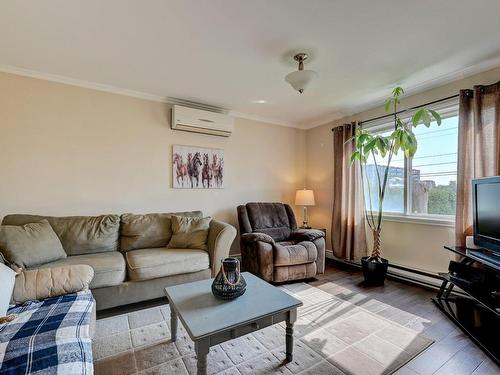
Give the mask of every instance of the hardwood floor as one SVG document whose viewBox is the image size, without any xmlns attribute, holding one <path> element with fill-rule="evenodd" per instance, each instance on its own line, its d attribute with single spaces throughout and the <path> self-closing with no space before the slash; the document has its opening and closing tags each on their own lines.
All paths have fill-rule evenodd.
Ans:
<svg viewBox="0 0 500 375">
<path fill-rule="evenodd" d="M 447 374 L 454 375 L 470 374 L 479 375 L 500 375 L 500 368 L 488 357 L 457 327 L 431 302 L 431 297 L 435 296 L 436 291 L 393 280 L 387 280 L 384 286 L 376 287 L 367 287 L 362 285 L 363 277 L 361 271 L 355 268 L 346 266 L 327 260 L 326 272 L 308 283 L 337 297 L 355 304 L 383 317 L 418 331 L 435 340 L 431 346 L 394 374 L 401 375 L 428 375 L 432 374 L 443 375 Z M 164 304 L 164 298 L 98 312 L 98 318 L 102 318 Z"/>
<path fill-rule="evenodd" d="M 361 271 L 351 267 L 340 265 L 331 261 L 327 260 L 327 267 L 324 275 L 309 283 L 337 297 L 353 303 L 385 318 L 418 331 L 435 340 L 434 344 L 395 373 L 403 375 L 451 374 L 455 375 L 470 374 L 478 375 L 493 374 L 500 374 L 500 368 L 475 345 L 459 328 L 437 309 L 430 299 L 435 295 L 435 291 L 388 279 L 383 287 L 367 287 L 362 285 L 363 277 Z"/>
</svg>

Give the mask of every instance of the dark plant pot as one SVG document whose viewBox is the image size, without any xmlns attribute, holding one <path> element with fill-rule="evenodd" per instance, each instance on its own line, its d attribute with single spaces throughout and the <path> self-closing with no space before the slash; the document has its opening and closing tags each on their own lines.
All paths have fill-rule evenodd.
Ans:
<svg viewBox="0 0 500 375">
<path fill-rule="evenodd" d="M 381 263 L 371 261 L 367 261 L 369 257 L 363 257 L 361 260 L 362 264 L 362 268 L 364 279 L 366 284 L 371 285 L 383 285 L 384 283 L 385 277 L 387 273 L 388 265 L 388 260 L 383 258 Z"/>
</svg>

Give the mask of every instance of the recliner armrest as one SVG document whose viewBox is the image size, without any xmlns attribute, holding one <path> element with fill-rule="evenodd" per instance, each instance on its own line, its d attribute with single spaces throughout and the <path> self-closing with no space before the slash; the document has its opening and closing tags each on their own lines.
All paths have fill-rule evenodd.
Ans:
<svg viewBox="0 0 500 375">
<path fill-rule="evenodd" d="M 293 231 L 290 236 L 290 240 L 291 239 L 299 241 L 313 241 L 319 238 L 325 237 L 325 233 L 323 231 L 312 229 L 300 229 Z"/>
<path fill-rule="evenodd" d="M 241 235 L 241 241 L 247 244 L 255 242 L 260 241 L 271 244 L 274 244 L 274 239 L 270 236 L 266 234 L 262 233 L 255 232 L 253 233 L 246 233 Z"/>
</svg>

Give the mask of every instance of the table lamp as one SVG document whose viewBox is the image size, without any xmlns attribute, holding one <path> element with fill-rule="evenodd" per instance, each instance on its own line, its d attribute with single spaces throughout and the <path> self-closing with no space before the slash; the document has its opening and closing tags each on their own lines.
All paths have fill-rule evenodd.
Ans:
<svg viewBox="0 0 500 375">
<path fill-rule="evenodd" d="M 303 224 L 300 228 L 308 229 L 312 228 L 308 225 L 308 219 L 307 206 L 314 206 L 315 202 L 313 190 L 310 190 L 305 189 L 301 190 L 297 190 L 296 192 L 295 205 L 299 206 L 303 206 Z"/>
</svg>

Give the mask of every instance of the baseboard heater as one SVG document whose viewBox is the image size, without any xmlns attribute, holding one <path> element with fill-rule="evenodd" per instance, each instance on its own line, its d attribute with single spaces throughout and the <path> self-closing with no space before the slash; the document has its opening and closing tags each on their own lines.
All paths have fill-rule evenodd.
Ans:
<svg viewBox="0 0 500 375">
<path fill-rule="evenodd" d="M 438 291 L 442 283 L 442 279 L 436 274 L 395 264 L 389 264 L 388 276 L 395 279 L 420 286 Z M 354 267 L 361 269 L 361 264 L 356 262 L 344 260 L 333 255 L 332 250 L 326 250 L 326 258 L 334 261 L 338 263 Z M 460 295 L 464 294 L 458 287 L 452 292 Z M 238 258 L 241 262 L 241 254 L 231 254 L 231 256 Z"/>
<path fill-rule="evenodd" d="M 388 276 L 392 278 L 397 279 L 433 289 L 439 289 L 442 283 L 442 279 L 437 274 L 407 267 L 395 264 L 389 264 Z M 353 261 L 348 261 L 334 256 L 332 250 L 326 250 L 326 257 L 339 263 L 355 267 L 361 269 L 361 264 Z"/>
</svg>

